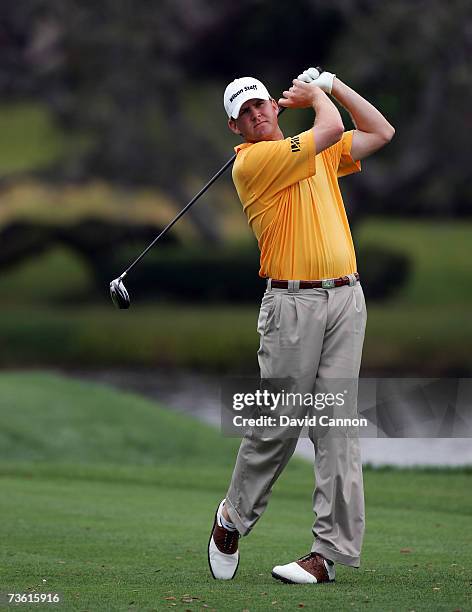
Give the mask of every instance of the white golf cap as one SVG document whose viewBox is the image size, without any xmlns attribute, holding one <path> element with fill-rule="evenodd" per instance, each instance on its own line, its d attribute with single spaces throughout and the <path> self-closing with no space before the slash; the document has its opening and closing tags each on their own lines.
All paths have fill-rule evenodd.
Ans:
<svg viewBox="0 0 472 612">
<path fill-rule="evenodd" d="M 262 82 L 252 77 L 244 77 L 233 80 L 226 88 L 224 94 L 224 106 L 229 118 L 237 119 L 242 105 L 248 100 L 253 99 L 258 99 L 269 100 L 271 96 Z"/>
</svg>

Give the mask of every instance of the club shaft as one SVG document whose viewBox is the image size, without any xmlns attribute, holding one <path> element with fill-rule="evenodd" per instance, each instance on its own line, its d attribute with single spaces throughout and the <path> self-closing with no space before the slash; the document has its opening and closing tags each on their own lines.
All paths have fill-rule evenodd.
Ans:
<svg viewBox="0 0 472 612">
<path fill-rule="evenodd" d="M 119 279 L 124 279 L 127 274 L 136 266 L 147 253 L 172 227 L 186 212 L 208 189 L 233 163 L 237 154 L 234 154 L 211 179 L 206 184 L 170 222 L 146 248 L 130 265 L 120 276 Z M 279 107 L 279 116 L 285 109 L 285 107 Z"/>
<path fill-rule="evenodd" d="M 122 274 L 119 278 L 124 278 L 128 273 L 147 253 L 157 242 L 161 238 L 169 231 L 172 227 L 186 212 L 208 189 L 227 169 L 227 168 L 233 164 L 236 154 L 234 154 L 224 165 L 207 183 L 170 222 L 148 246 L 130 265 Z"/>
</svg>

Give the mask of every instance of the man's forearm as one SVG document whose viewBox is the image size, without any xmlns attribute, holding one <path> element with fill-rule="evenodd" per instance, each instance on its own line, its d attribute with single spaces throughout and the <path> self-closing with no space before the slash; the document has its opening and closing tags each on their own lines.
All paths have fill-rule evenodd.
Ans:
<svg viewBox="0 0 472 612">
<path fill-rule="evenodd" d="M 316 92 L 313 98 L 312 106 L 316 114 L 313 129 L 316 151 L 318 153 L 340 140 L 344 131 L 343 121 L 338 109 L 325 93 L 316 87 Z"/>
<path fill-rule="evenodd" d="M 315 116 L 314 127 L 318 127 L 324 125 L 338 126 L 342 131 L 344 128 L 342 119 L 338 109 L 335 105 L 324 92 L 317 88 L 317 92 L 313 99 L 313 103 L 312 105 L 315 112 Z"/>
<path fill-rule="evenodd" d="M 390 140 L 395 130 L 387 120 L 375 107 L 356 92 L 336 77 L 334 80 L 331 94 L 350 114 L 356 128 L 361 131 L 378 135 L 388 140 Z"/>
</svg>

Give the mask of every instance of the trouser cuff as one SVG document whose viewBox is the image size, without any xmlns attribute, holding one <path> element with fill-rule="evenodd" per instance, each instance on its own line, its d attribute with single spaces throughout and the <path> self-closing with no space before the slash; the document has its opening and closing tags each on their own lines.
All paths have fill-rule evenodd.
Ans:
<svg viewBox="0 0 472 612">
<path fill-rule="evenodd" d="M 225 507 L 227 511 L 232 522 L 236 527 L 241 536 L 247 535 L 250 531 L 252 527 L 244 522 L 229 499 L 226 496 L 225 503 Z"/>
<path fill-rule="evenodd" d="M 354 557 L 340 552 L 326 545 L 319 542 L 315 541 L 310 552 L 314 552 L 318 553 L 327 559 L 341 564 L 356 568 L 360 567 L 360 557 Z"/>
</svg>

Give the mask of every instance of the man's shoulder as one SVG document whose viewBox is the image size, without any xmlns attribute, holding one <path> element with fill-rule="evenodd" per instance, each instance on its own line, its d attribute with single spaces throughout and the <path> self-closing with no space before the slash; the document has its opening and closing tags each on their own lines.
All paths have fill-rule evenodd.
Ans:
<svg viewBox="0 0 472 612">
<path fill-rule="evenodd" d="M 280 140 L 261 140 L 257 142 L 244 142 L 236 146 L 235 149 L 236 152 L 247 152 L 250 150 L 260 149 L 262 147 L 271 146 L 277 143 L 283 142 L 284 139 Z"/>
<path fill-rule="evenodd" d="M 235 148 L 237 155 L 233 167 L 232 174 L 235 182 L 239 182 L 243 181 L 254 174 L 263 162 L 269 155 L 268 148 L 273 141 L 260 141 L 256 143 L 251 143 L 247 142 L 242 144 Z"/>
<path fill-rule="evenodd" d="M 268 154 L 272 151 L 274 151 L 280 147 L 283 142 L 288 139 L 284 139 L 282 140 L 263 140 L 253 143 L 244 143 L 235 148 L 237 153 L 236 161 L 239 160 L 241 161 L 247 159 L 255 160 Z"/>
</svg>

